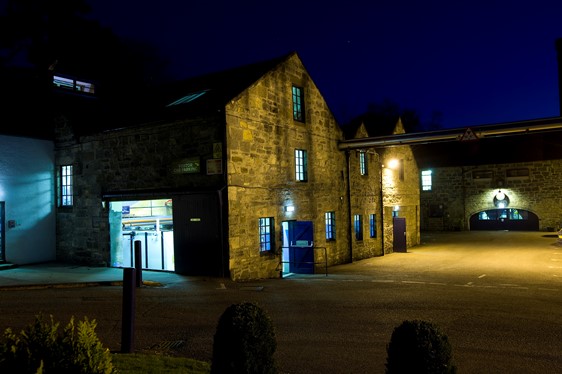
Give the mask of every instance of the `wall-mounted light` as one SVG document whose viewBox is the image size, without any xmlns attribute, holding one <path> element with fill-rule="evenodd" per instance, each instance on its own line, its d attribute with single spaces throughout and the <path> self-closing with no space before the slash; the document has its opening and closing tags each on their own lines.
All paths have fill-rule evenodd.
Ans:
<svg viewBox="0 0 562 374">
<path fill-rule="evenodd" d="M 494 196 L 499 200 L 504 200 L 506 195 L 500 190 L 498 190 L 498 193 Z"/>
<path fill-rule="evenodd" d="M 293 205 L 289 205 L 284 207 L 285 212 L 294 212 L 295 208 Z"/>
<path fill-rule="evenodd" d="M 507 195 L 503 192 L 500 190 L 498 190 L 493 199 L 493 204 L 498 208 L 503 209 L 501 208 L 506 208 L 509 204 L 509 199 Z"/>
<path fill-rule="evenodd" d="M 394 169 L 398 168 L 399 164 L 399 160 L 395 159 L 392 159 L 388 161 L 386 165 L 387 168 Z"/>
</svg>

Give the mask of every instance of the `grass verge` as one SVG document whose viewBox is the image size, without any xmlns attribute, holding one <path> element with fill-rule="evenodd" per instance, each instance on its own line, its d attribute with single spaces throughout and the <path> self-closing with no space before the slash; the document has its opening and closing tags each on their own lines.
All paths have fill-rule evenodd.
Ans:
<svg viewBox="0 0 562 374">
<path fill-rule="evenodd" d="M 176 357 L 154 354 L 142 354 L 136 353 L 130 354 L 116 353 L 112 355 L 112 363 L 119 373 L 125 374 L 150 373 L 176 373 L 199 374 L 206 374 L 210 373 L 210 363 L 182 357 Z"/>
</svg>

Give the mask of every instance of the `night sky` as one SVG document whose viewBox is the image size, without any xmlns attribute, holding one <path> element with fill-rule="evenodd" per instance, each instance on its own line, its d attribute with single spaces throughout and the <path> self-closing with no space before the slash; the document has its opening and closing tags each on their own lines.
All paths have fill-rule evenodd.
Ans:
<svg viewBox="0 0 562 374">
<path fill-rule="evenodd" d="M 380 103 L 387 99 L 405 108 L 414 109 L 424 122 L 429 121 L 433 112 L 442 112 L 441 126 L 453 128 L 560 116 L 555 40 L 562 37 L 562 1 L 423 1 L 411 0 L 331 2 L 317 1 L 198 1 L 162 0 L 154 2 L 94 0 L 92 16 L 121 36 L 146 41 L 158 46 L 164 56 L 169 59 L 171 72 L 180 79 L 278 57 L 292 51 L 297 51 L 340 124 L 365 112 L 369 103 Z"/>
</svg>

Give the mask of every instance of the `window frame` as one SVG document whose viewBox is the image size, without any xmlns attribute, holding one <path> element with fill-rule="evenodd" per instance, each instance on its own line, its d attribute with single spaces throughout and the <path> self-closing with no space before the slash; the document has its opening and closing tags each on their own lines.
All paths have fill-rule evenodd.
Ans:
<svg viewBox="0 0 562 374">
<path fill-rule="evenodd" d="M 363 240 L 363 219 L 361 214 L 354 214 L 353 219 L 355 238 L 358 242 Z"/>
<path fill-rule="evenodd" d="M 300 122 L 305 122 L 305 116 L 304 93 L 304 88 L 296 85 L 292 85 L 292 102 L 293 120 Z"/>
<path fill-rule="evenodd" d="M 422 191 L 428 192 L 432 191 L 432 171 L 431 169 L 421 170 L 421 173 Z"/>
<path fill-rule="evenodd" d="M 367 152 L 363 151 L 360 151 L 359 154 L 359 167 L 360 175 L 364 176 L 368 175 L 368 156 Z"/>
<path fill-rule="evenodd" d="M 74 174 L 73 165 L 60 165 L 58 172 L 58 206 L 64 208 L 72 207 L 74 204 Z"/>
<path fill-rule="evenodd" d="M 71 77 L 58 75 L 53 75 L 52 83 L 55 88 L 64 90 L 80 94 L 95 95 L 96 91 L 95 83 L 83 80 L 75 79 Z"/>
<path fill-rule="evenodd" d="M 336 238 L 336 221 L 335 212 L 333 211 L 329 211 L 325 213 L 325 230 L 326 240 L 331 241 L 335 240 Z"/>
<path fill-rule="evenodd" d="M 274 217 L 260 217 L 258 220 L 259 244 L 260 253 L 268 253 L 274 251 L 275 247 L 275 236 Z"/>
<path fill-rule="evenodd" d="M 308 182 L 308 160 L 307 151 L 302 149 L 295 149 L 294 158 L 295 156 L 295 180 L 301 182 Z"/>
<path fill-rule="evenodd" d="M 376 218 L 376 213 L 375 215 L 374 213 L 369 215 L 370 233 L 370 238 L 377 238 Z"/>
</svg>

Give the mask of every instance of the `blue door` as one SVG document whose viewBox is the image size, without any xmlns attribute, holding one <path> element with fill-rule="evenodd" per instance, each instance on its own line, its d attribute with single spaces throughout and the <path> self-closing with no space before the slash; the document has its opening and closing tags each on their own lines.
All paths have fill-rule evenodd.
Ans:
<svg viewBox="0 0 562 374">
<path fill-rule="evenodd" d="M 289 241 L 288 245 L 289 251 L 289 269 L 291 273 L 310 274 L 314 274 L 314 260 L 313 237 L 313 227 L 311 221 L 290 221 L 288 237 Z"/>
</svg>

